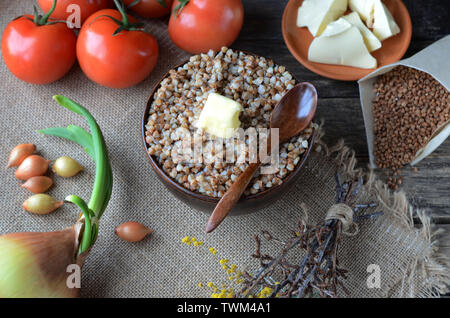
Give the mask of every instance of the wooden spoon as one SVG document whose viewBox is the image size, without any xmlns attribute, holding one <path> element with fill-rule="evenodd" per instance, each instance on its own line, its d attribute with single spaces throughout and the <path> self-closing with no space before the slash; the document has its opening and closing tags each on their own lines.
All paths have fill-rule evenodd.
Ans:
<svg viewBox="0 0 450 318">
<path fill-rule="evenodd" d="M 304 82 L 296 85 L 285 94 L 272 111 L 270 122 L 270 128 L 279 128 L 279 144 L 283 143 L 295 136 L 308 127 L 314 116 L 317 104 L 317 93 L 315 88 L 312 84 Z M 246 169 L 236 180 L 217 204 L 206 225 L 206 232 L 209 233 L 215 229 L 225 218 L 240 198 L 242 194 L 247 187 L 261 163 L 258 157 L 257 163 L 250 163 Z M 268 153 L 270 153 L 271 137 L 269 133 L 267 143 Z"/>
</svg>

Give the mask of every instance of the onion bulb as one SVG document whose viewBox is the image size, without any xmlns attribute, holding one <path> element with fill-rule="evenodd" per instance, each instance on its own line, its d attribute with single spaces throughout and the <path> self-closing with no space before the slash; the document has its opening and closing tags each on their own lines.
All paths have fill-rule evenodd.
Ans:
<svg viewBox="0 0 450 318">
<path fill-rule="evenodd" d="M 7 166 L 8 168 L 18 166 L 23 162 L 25 158 L 31 155 L 36 150 L 36 146 L 33 144 L 20 144 L 15 147 L 11 152 L 9 156 L 8 164 Z"/>
<path fill-rule="evenodd" d="M 137 242 L 142 240 L 149 234 L 153 232 L 152 230 L 145 226 L 140 223 L 132 221 L 130 221 L 117 226 L 114 233 L 122 239 L 129 242 Z"/>
<path fill-rule="evenodd" d="M 62 156 L 55 161 L 52 168 L 55 173 L 62 177 L 67 178 L 75 176 L 78 173 L 83 170 L 83 168 L 77 161 L 70 157 L 66 156 Z"/>
<path fill-rule="evenodd" d="M 23 208 L 27 211 L 34 214 L 49 214 L 54 211 L 58 208 L 63 205 L 63 201 L 58 201 L 51 196 L 47 194 L 35 194 L 27 199 L 23 204 Z"/>
<path fill-rule="evenodd" d="M 81 267 L 82 263 L 82 258 L 77 258 L 77 248 L 78 234 L 75 226 L 61 231 L 44 233 L 30 232 L 8 234 L 0 236 L 0 298 L 11 298 L 22 297 L 26 298 L 35 297 L 43 298 L 50 297 L 76 297 L 80 288 L 68 288 L 74 285 L 67 284 L 69 277 L 72 273 L 69 269 L 69 265 L 76 264 Z"/>
<path fill-rule="evenodd" d="M 23 184 L 20 186 L 36 194 L 45 192 L 51 187 L 53 183 L 52 179 L 46 176 L 36 176 L 29 179 Z"/>
<path fill-rule="evenodd" d="M 84 149 L 96 163 L 96 174 L 91 197 L 88 203 L 78 196 L 72 195 L 67 196 L 65 200 L 74 203 L 82 210 L 82 214 L 75 223 L 73 227 L 59 232 L 37 233 L 17 233 L 0 235 L 0 297 L 77 297 L 80 285 L 69 281 L 77 276 L 80 280 L 81 268 L 91 248 L 94 244 L 98 236 L 99 220 L 106 208 L 111 197 L 113 176 L 106 145 L 100 128 L 92 115 L 84 107 L 65 97 L 57 95 L 53 97 L 60 105 L 73 112 L 84 117 L 89 125 L 90 133 L 79 126 L 71 125 L 67 127 L 56 127 L 39 130 L 42 134 L 60 137 L 73 141 Z M 33 213 L 45 214 L 63 204 L 46 194 L 35 194 L 24 203 L 24 208 Z M 19 177 L 39 170 L 28 161 L 31 156 L 23 161 L 19 168 Z M 41 157 L 33 160 L 43 163 L 39 173 L 44 174 L 48 167 L 48 162 Z M 24 179 L 28 179 L 39 174 L 35 174 Z"/>
<path fill-rule="evenodd" d="M 38 155 L 31 155 L 26 157 L 24 161 L 20 164 L 15 173 L 16 178 L 22 180 L 27 180 L 35 176 L 40 176 L 45 174 L 48 168 L 50 161 L 45 159 Z"/>
</svg>

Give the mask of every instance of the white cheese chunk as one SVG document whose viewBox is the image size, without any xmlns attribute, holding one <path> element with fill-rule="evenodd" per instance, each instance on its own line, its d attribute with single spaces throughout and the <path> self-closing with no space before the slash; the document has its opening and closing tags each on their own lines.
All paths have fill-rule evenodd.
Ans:
<svg viewBox="0 0 450 318">
<path fill-rule="evenodd" d="M 373 17 L 373 33 L 377 36 L 380 41 L 384 40 L 399 33 L 400 29 L 396 23 L 392 15 L 386 6 L 379 0 L 375 0 L 374 4 Z"/>
<path fill-rule="evenodd" d="M 374 51 L 380 48 L 381 48 L 382 45 L 380 41 L 364 24 L 361 20 L 357 12 L 352 12 L 352 13 L 342 17 L 344 19 L 359 29 L 364 39 L 364 41 L 369 51 L 370 52 Z"/>
<path fill-rule="evenodd" d="M 342 33 L 350 28 L 351 28 L 352 24 L 346 20 L 341 18 L 329 24 L 322 34 L 321 36 L 325 36 L 329 37 Z"/>
<path fill-rule="evenodd" d="M 304 0 L 302 4 L 298 9 L 297 24 L 298 27 L 307 27 L 313 36 L 319 36 L 325 29 L 328 24 L 343 15 L 347 9 L 348 4 L 348 0 Z"/>
<path fill-rule="evenodd" d="M 210 93 L 203 108 L 196 125 L 197 127 L 205 130 L 210 134 L 217 137 L 226 138 L 230 138 L 240 126 L 241 123 L 239 119 L 240 112 L 242 111 L 242 105 L 231 99 L 216 93 Z"/>
<path fill-rule="evenodd" d="M 378 67 L 376 59 L 371 56 L 364 42 L 364 39 L 357 27 L 352 25 L 348 28 L 344 28 L 345 23 L 339 20 L 343 20 L 349 24 L 349 23 L 342 18 L 329 24 L 323 34 L 334 34 L 331 36 L 327 36 L 323 35 L 314 39 L 309 48 L 308 55 L 308 59 L 313 62 L 331 64 L 343 65 L 369 69 Z M 343 30 L 340 32 L 336 32 L 336 29 Z"/>
<path fill-rule="evenodd" d="M 374 0 L 349 0 L 349 6 L 351 10 L 358 13 L 362 20 L 366 22 L 371 19 L 371 16 L 373 16 Z"/>
</svg>

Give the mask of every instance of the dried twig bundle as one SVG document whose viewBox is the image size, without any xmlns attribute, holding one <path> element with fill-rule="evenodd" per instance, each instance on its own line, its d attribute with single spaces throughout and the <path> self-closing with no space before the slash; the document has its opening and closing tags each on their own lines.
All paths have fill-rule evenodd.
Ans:
<svg viewBox="0 0 450 318">
<path fill-rule="evenodd" d="M 237 297 L 309 297 L 316 295 L 323 297 L 336 297 L 338 285 L 347 293 L 342 281 L 346 276 L 347 271 L 339 266 L 337 254 L 342 235 L 356 235 L 359 231 L 356 222 L 362 219 L 372 218 L 383 213 L 381 212 L 363 214 L 366 208 L 376 207 L 376 203 L 362 204 L 356 204 L 357 196 L 363 184 L 363 177 L 342 183 L 338 174 L 336 174 L 337 190 L 337 203 L 328 210 L 324 222 L 315 226 L 310 226 L 304 221 L 299 222 L 297 231 L 293 231 L 291 238 L 285 242 L 275 238 L 267 231 L 262 232 L 263 237 L 269 241 L 276 241 L 283 246 L 281 252 L 275 257 L 261 253 L 261 238 L 255 234 L 256 246 L 256 253 L 252 256 L 259 259 L 261 267 L 254 275 L 244 273 L 243 287 Z M 293 263 L 287 260 L 288 253 L 298 248 L 304 251 L 304 257 L 298 262 Z M 275 281 L 274 277 L 281 277 L 279 282 Z"/>
</svg>

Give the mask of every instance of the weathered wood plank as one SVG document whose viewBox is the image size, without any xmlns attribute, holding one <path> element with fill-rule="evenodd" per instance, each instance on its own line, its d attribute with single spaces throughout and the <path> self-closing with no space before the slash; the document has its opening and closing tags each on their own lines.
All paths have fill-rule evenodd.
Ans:
<svg viewBox="0 0 450 318">
<path fill-rule="evenodd" d="M 414 206 L 426 209 L 430 213 L 436 218 L 440 216 L 449 217 L 450 213 L 449 207 L 450 203 L 450 140 L 446 140 L 434 153 L 417 165 L 419 170 L 416 174 L 409 166 L 402 170 L 403 182 L 401 189 L 405 190 Z M 317 118 L 323 118 L 325 122 L 324 128 L 326 132 L 325 141 L 329 144 L 335 144 L 339 139 L 344 138 L 347 144 L 354 149 L 361 165 L 366 166 L 368 162 L 367 146 L 363 121 L 358 99 L 338 99 L 336 98 L 328 99 L 320 98 L 317 114 Z M 384 179 L 385 175 L 384 171 L 377 171 L 379 177 Z"/>
<path fill-rule="evenodd" d="M 447 224 L 443 225 L 436 226 L 444 231 L 442 233 L 439 237 L 439 245 L 446 248 L 450 249 L 450 224 Z"/>
<path fill-rule="evenodd" d="M 413 26 L 413 33 L 412 37 L 413 41 L 419 41 L 430 40 L 435 41 L 446 35 L 450 34 L 450 17 L 449 0 L 431 0 L 427 1 L 409 0 L 403 0 L 403 1 L 407 7 L 410 14 Z"/>
<path fill-rule="evenodd" d="M 321 96 L 326 98 L 335 97 L 358 97 L 357 83 L 353 82 L 334 81 L 315 74 L 304 67 L 293 58 L 283 41 L 281 29 L 281 19 L 287 0 L 281 1 L 264 1 L 264 5 L 258 0 L 244 0 L 245 12 L 245 22 L 238 40 L 233 44 L 234 48 L 248 51 L 272 58 L 278 63 L 284 65 L 300 80 L 313 82 L 321 92 Z M 405 57 L 409 57 L 438 39 L 450 33 L 450 11 L 444 1 L 435 0 L 424 2 L 411 0 L 405 2 L 410 12 L 413 23 L 413 39 Z"/>
<path fill-rule="evenodd" d="M 444 255 L 450 255 L 450 224 L 441 224 L 443 225 L 439 225 L 434 229 L 441 229 L 442 233 L 438 236 L 438 240 L 439 252 Z M 449 293 L 443 296 L 447 298 L 450 297 L 450 293 Z"/>
<path fill-rule="evenodd" d="M 240 39 L 248 41 L 250 46 L 253 40 L 258 39 L 272 40 L 279 39 L 281 35 L 281 18 L 288 0 L 272 1 L 248 0 L 244 0 L 245 18 L 245 22 Z M 410 14 L 413 26 L 413 41 L 434 41 L 450 33 L 450 23 L 449 25 L 450 13 L 448 0 L 430 0 L 426 1 L 414 0 L 403 0 Z"/>
<path fill-rule="evenodd" d="M 425 210 L 432 215 L 437 223 L 447 223 L 450 219 L 449 200 L 450 186 L 450 168 L 448 164 L 450 158 L 446 156 L 439 157 L 437 153 L 417 165 L 419 171 L 415 173 L 411 167 L 406 167 L 402 170 L 403 182 L 401 188 L 406 192 L 411 203 L 415 206 Z M 450 142 L 446 142 L 447 153 L 450 153 Z M 379 172 L 379 176 L 383 177 L 384 172 Z"/>
<path fill-rule="evenodd" d="M 317 87 L 320 99 L 316 118 L 324 118 L 326 133 L 325 141 L 332 144 L 343 138 L 356 152 L 361 164 L 365 166 L 368 162 L 367 147 L 363 120 L 359 101 L 358 86 L 356 82 L 347 82 L 331 80 L 313 73 L 305 68 L 291 55 L 283 41 L 281 30 L 281 19 L 287 0 L 274 1 L 244 0 L 245 14 L 245 23 L 242 31 L 237 41 L 233 44 L 233 48 L 249 51 L 272 58 L 278 63 L 284 65 L 295 75 L 298 80 L 311 82 Z M 402 187 L 408 194 L 414 205 L 425 209 L 431 213 L 437 222 L 449 222 L 450 212 L 450 141 L 447 141 L 429 157 L 418 166 L 420 172 L 416 173 L 407 168 L 403 170 L 404 180 Z M 403 0 L 410 13 L 413 24 L 413 31 L 412 42 L 404 57 L 409 57 L 435 41 L 450 33 L 450 10 L 448 1 L 434 0 L 427 1 Z M 382 178 L 385 174 L 380 170 L 379 174 Z"/>
</svg>

